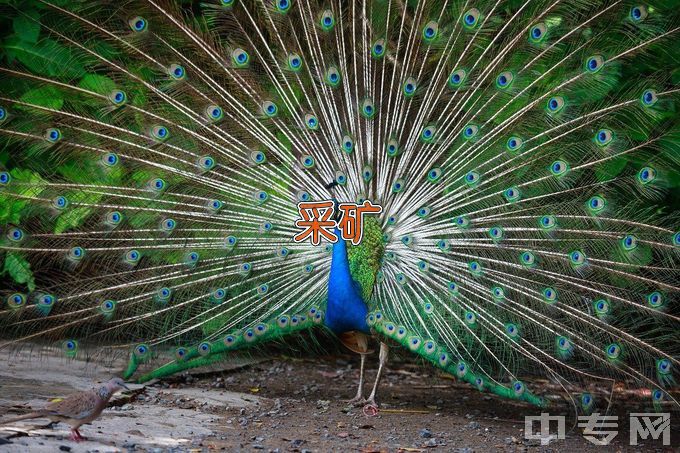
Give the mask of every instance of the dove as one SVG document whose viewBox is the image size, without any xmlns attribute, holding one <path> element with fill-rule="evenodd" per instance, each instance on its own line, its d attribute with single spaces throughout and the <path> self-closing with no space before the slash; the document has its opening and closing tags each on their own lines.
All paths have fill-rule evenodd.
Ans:
<svg viewBox="0 0 680 453">
<path fill-rule="evenodd" d="M 7 424 L 22 420 L 41 418 L 47 418 L 55 422 L 63 422 L 71 425 L 71 432 L 70 439 L 76 442 L 87 440 L 79 433 L 79 428 L 84 424 L 90 423 L 99 417 L 110 399 L 116 392 L 122 389 L 129 389 L 121 378 L 115 377 L 99 387 L 72 394 L 61 400 L 49 403 L 42 409 L 14 418 L 0 422 L 0 424 Z"/>
</svg>

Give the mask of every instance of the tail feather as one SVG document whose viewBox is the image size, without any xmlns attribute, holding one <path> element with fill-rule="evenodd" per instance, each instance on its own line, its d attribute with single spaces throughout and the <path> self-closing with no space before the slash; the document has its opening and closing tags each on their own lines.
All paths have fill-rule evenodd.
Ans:
<svg viewBox="0 0 680 453">
<path fill-rule="evenodd" d="M 678 365 L 679 248 L 677 189 L 680 180 L 677 59 L 671 50 L 680 33 L 678 9 L 662 2 L 639 5 L 622 1 L 436 1 L 408 2 L 214 1 L 190 8 L 183 3 L 130 0 L 123 9 L 112 1 L 65 4 L 42 1 L 38 9 L 1 6 L 17 26 L 0 65 L 0 135 L 10 153 L 0 153 L 0 218 L 3 273 L 13 280 L 0 291 L 8 303 L 0 307 L 1 348 L 36 340 L 55 342 L 69 358 L 79 354 L 79 343 L 133 351 L 126 376 L 166 345 L 187 355 L 154 372 L 161 376 L 227 356 L 224 339 L 311 309 L 325 312 L 331 247 L 293 242 L 299 202 L 332 199 L 344 202 L 371 200 L 384 207 L 365 244 L 349 250 L 350 268 L 369 307 L 420 340 L 429 340 L 472 372 L 463 379 L 483 377 L 485 389 L 513 398 L 521 375 L 538 372 L 568 387 L 600 381 L 622 380 L 671 401 Z M 520 387 L 521 400 L 542 404 L 530 391 Z M 384 336 L 384 323 L 373 323 Z"/>
</svg>

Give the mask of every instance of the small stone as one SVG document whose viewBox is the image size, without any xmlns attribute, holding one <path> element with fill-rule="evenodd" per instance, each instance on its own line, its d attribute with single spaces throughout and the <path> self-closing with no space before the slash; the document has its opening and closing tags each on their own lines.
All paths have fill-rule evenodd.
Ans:
<svg viewBox="0 0 680 453">
<path fill-rule="evenodd" d="M 480 424 L 478 422 L 472 421 L 474 422 L 471 422 L 467 425 L 469 429 L 478 429 L 480 428 Z"/>
<path fill-rule="evenodd" d="M 60 447 L 59 445 L 59 450 L 62 451 L 69 452 L 71 451 L 71 447 L 65 445 L 61 445 Z"/>
<path fill-rule="evenodd" d="M 437 442 L 436 438 L 431 438 L 426 442 L 425 446 L 428 447 L 435 447 L 437 446 Z"/>
<path fill-rule="evenodd" d="M 419 435 L 423 438 L 431 438 L 432 436 L 432 434 L 430 430 L 426 428 L 419 430 Z"/>
</svg>

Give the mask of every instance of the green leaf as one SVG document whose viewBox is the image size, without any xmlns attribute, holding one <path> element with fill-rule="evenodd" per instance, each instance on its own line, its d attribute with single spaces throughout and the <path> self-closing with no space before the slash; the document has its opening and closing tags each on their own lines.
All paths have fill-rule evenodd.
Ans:
<svg viewBox="0 0 680 453">
<path fill-rule="evenodd" d="M 4 263 L 3 274 L 7 274 L 16 282 L 20 284 L 26 284 L 30 291 L 34 291 L 36 286 L 33 274 L 30 268 L 30 264 L 20 253 L 11 251 L 6 254 Z"/>
<path fill-rule="evenodd" d="M 14 199 L 0 194 L 0 224 L 19 224 L 21 218 L 21 214 L 23 210 L 27 205 L 29 201 Z"/>
<path fill-rule="evenodd" d="M 34 44 L 37 43 L 40 32 L 41 26 L 38 21 L 40 17 L 38 12 L 34 10 L 30 10 L 19 14 L 13 19 L 13 29 L 17 36 L 23 41 Z"/>
<path fill-rule="evenodd" d="M 20 99 L 22 101 L 31 104 L 37 105 L 56 110 L 60 110 L 62 108 L 64 101 L 62 91 L 51 85 L 46 85 L 41 87 L 33 89 L 25 93 Z M 31 108 L 24 106 L 17 106 L 17 107 L 25 110 Z"/>
<path fill-rule="evenodd" d="M 8 53 L 8 56 L 15 58 L 31 71 L 37 74 L 68 79 L 79 78 L 85 75 L 86 71 L 81 62 L 76 59 L 72 50 L 51 39 L 44 39 L 36 43 L 32 43 L 24 41 L 18 36 L 12 36 L 5 41 L 1 47 Z"/>
<path fill-rule="evenodd" d="M 65 212 L 58 217 L 55 223 L 54 234 L 60 234 L 67 230 L 79 227 L 91 212 L 93 208 L 85 207 L 78 207 Z"/>
<path fill-rule="evenodd" d="M 81 88 L 101 94 L 105 94 L 107 95 L 116 88 L 116 84 L 108 77 L 95 74 L 88 74 L 83 77 L 79 83 L 79 85 Z"/>
<path fill-rule="evenodd" d="M 614 158 L 599 166 L 595 170 L 598 181 L 607 181 L 617 176 L 625 167 L 628 161 L 625 156 L 622 157 Z"/>
</svg>

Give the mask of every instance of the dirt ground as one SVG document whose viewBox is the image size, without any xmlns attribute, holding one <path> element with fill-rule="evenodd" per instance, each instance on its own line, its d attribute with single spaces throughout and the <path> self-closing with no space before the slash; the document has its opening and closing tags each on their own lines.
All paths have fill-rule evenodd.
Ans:
<svg viewBox="0 0 680 453">
<path fill-rule="evenodd" d="M 680 451 L 663 445 L 661 441 L 643 440 L 635 447 L 628 446 L 628 412 L 647 410 L 645 403 L 630 395 L 617 399 L 622 403 L 613 407 L 611 415 L 619 415 L 619 434 L 609 447 L 596 446 L 585 440 L 572 417 L 567 419 L 567 437 L 542 447 L 537 440 L 524 440 L 524 415 L 540 415 L 540 409 L 478 392 L 429 367 L 393 360 L 388 366 L 378 394 L 380 409 L 376 417 L 365 416 L 361 408 L 348 408 L 345 401 L 355 394 L 359 363 L 358 358 L 348 355 L 334 355 L 302 360 L 282 357 L 245 359 L 220 370 L 201 370 L 144 385 L 133 385 L 130 393 L 116 396 L 100 419 L 80 430 L 89 440 L 77 444 L 68 440 L 68 426 L 60 424 L 48 428 L 46 420 L 31 420 L 0 427 L 0 451 L 16 452 L 203 451 L 209 450 L 282 452 L 286 451 L 309 452 L 339 451 L 382 452 L 450 451 L 463 453 L 493 451 L 567 451 L 590 452 L 615 451 Z M 91 387 L 95 382 L 106 380 L 114 373 L 111 369 L 91 363 L 45 357 L 39 360 L 22 355 L 1 358 L 0 367 L 0 421 L 40 406 L 48 399 Z M 377 365 L 375 358 L 367 361 L 366 392 L 370 391 Z M 568 406 L 557 401 L 550 409 L 551 414 L 570 413 Z M 679 432 L 675 428 L 670 445 L 680 446 Z"/>
</svg>

